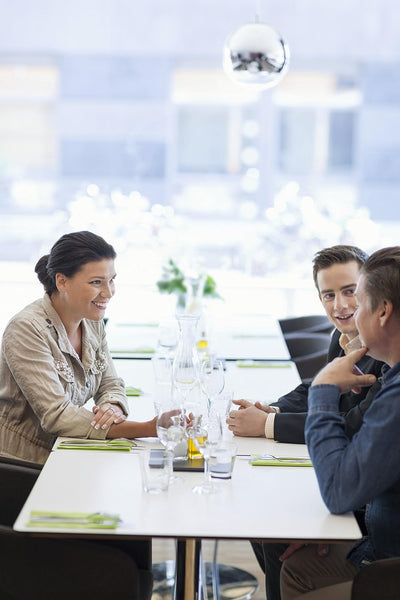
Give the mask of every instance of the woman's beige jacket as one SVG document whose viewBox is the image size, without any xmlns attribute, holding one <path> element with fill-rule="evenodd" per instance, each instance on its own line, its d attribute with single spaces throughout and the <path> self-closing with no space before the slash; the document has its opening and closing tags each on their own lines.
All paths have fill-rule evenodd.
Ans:
<svg viewBox="0 0 400 600">
<path fill-rule="evenodd" d="M 40 463 L 45 461 L 57 436 L 65 436 L 102 439 L 106 437 L 107 430 L 96 430 L 90 425 L 94 414 L 83 406 L 92 397 L 98 406 L 107 401 L 119 404 L 127 415 L 128 411 L 123 379 L 117 377 L 106 342 L 104 324 L 84 319 L 82 323 L 82 361 L 69 342 L 63 323 L 52 305 L 49 295 L 45 294 L 43 298 L 33 302 L 11 319 L 4 332 L 0 360 L 0 454 Z"/>
</svg>

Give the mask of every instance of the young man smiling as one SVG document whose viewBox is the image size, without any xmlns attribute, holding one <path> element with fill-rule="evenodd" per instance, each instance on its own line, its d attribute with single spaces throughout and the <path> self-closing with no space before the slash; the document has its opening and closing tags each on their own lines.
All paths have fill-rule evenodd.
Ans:
<svg viewBox="0 0 400 600">
<path fill-rule="evenodd" d="M 313 278 L 321 301 L 327 315 L 335 327 L 328 353 L 328 362 L 347 352 L 347 345 L 358 347 L 358 334 L 354 318 L 356 303 L 354 296 L 360 269 L 367 258 L 367 254 L 355 246 L 340 245 L 322 250 L 315 255 L 313 262 Z M 270 439 L 288 443 L 304 443 L 304 426 L 306 421 L 309 384 L 302 384 L 270 405 L 262 405 L 258 402 L 254 404 L 246 400 L 235 400 L 240 410 L 231 411 L 227 420 L 228 428 L 237 436 L 265 436 Z M 358 429 L 362 420 L 362 414 L 366 409 L 367 403 L 363 402 L 368 393 L 368 389 L 363 389 L 359 394 L 351 391 L 341 396 L 340 410 L 346 415 L 347 431 L 350 436 Z M 361 358 L 358 367 L 364 372 L 370 372 L 379 375 L 383 364 L 366 356 Z"/>
</svg>

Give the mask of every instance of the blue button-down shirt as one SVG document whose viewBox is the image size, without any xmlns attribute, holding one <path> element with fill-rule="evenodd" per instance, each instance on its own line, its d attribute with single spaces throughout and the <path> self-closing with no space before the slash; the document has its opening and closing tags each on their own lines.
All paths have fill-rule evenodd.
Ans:
<svg viewBox="0 0 400 600">
<path fill-rule="evenodd" d="M 356 545 L 348 558 L 357 565 L 374 560 L 400 555 L 400 362 L 390 368 L 386 369 L 382 378 L 382 388 L 376 396 L 364 416 L 364 420 L 361 428 L 350 441 L 344 433 L 344 421 L 338 411 L 340 392 L 338 386 L 325 384 L 310 387 L 308 417 L 306 423 L 306 441 L 318 480 L 322 497 L 329 510 L 333 513 L 341 513 L 354 510 L 366 504 L 366 525 L 369 536 Z"/>
</svg>

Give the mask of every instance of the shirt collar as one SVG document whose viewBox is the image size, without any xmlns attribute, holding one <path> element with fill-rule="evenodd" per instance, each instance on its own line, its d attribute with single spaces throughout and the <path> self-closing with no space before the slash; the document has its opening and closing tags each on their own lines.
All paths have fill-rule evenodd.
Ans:
<svg viewBox="0 0 400 600">
<path fill-rule="evenodd" d="M 362 345 L 359 335 L 351 339 L 349 339 L 348 335 L 344 333 L 342 333 L 339 339 L 339 344 L 340 346 L 343 350 L 346 356 L 349 352 L 350 352 L 356 349 L 361 349 Z"/>
</svg>

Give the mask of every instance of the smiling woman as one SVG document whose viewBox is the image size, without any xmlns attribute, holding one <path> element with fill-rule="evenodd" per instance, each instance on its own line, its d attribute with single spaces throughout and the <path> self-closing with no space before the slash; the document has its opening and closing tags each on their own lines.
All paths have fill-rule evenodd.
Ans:
<svg viewBox="0 0 400 600">
<path fill-rule="evenodd" d="M 103 320 L 108 303 L 115 293 L 115 250 L 104 239 L 88 231 L 65 234 L 53 246 L 49 254 L 42 257 L 36 265 L 35 270 L 45 290 L 44 297 L 30 304 L 12 318 L 4 333 L 0 361 L 0 454 L 44 463 L 57 435 L 87 438 L 143 437 L 156 435 L 155 420 L 142 423 L 127 421 L 127 405 L 124 382 L 116 374 L 107 345 Z M 92 412 L 83 407 L 92 397 L 96 403 Z"/>
</svg>

